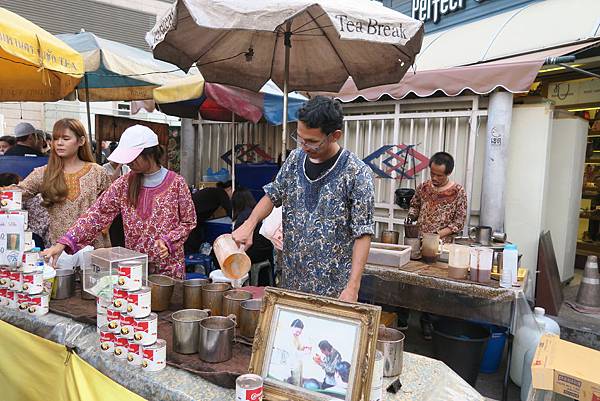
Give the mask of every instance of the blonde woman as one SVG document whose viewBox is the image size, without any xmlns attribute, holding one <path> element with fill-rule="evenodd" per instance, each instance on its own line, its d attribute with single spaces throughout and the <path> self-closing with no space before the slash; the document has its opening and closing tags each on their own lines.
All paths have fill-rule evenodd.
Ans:
<svg viewBox="0 0 600 401">
<path fill-rule="evenodd" d="M 92 151 L 83 124 L 77 119 L 64 118 L 54 124 L 52 137 L 52 147 L 47 165 L 37 168 L 16 186 L 22 190 L 25 199 L 41 194 L 43 200 L 42 204 L 49 212 L 49 243 L 54 243 L 66 233 L 69 228 L 75 223 L 80 215 L 84 213 L 109 186 L 111 182 L 110 177 L 106 170 L 94 162 Z M 110 241 L 107 235 L 101 234 L 92 242 L 95 248 L 110 247 Z"/>
</svg>

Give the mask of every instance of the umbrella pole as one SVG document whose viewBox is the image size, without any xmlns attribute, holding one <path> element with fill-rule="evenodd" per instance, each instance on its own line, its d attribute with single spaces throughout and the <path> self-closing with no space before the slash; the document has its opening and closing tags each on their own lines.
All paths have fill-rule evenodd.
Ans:
<svg viewBox="0 0 600 401">
<path fill-rule="evenodd" d="M 287 144 L 288 105 L 288 98 L 289 64 L 290 60 L 291 38 L 291 21 L 288 21 L 287 23 L 284 42 L 285 48 L 284 73 L 284 77 L 283 90 L 284 94 L 283 101 L 283 119 L 282 142 L 282 155 L 281 159 L 283 164 L 286 158 Z"/>
<path fill-rule="evenodd" d="M 86 110 L 87 114 L 88 132 L 90 144 L 91 147 L 92 141 L 92 130 L 91 115 L 89 97 L 89 91 L 88 78 L 87 73 L 84 73 L 85 90 L 86 96 Z M 97 144 L 97 147 L 101 145 Z"/>
</svg>

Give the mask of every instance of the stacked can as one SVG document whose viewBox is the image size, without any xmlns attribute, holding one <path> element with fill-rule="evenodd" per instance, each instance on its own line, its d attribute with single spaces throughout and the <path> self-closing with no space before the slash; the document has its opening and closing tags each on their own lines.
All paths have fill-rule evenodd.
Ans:
<svg viewBox="0 0 600 401">
<path fill-rule="evenodd" d="M 18 267 L 0 266 L 0 306 L 16 309 L 32 315 L 39 316 L 46 314 L 49 310 L 49 293 L 44 289 L 43 270 L 44 263 L 39 254 L 39 248 L 35 248 L 30 251 L 25 252 L 21 263 Z"/>
<path fill-rule="evenodd" d="M 142 285 L 142 275 L 143 267 L 140 261 L 124 261 L 118 263 L 118 273 L 117 284 L 114 288 L 110 301 L 98 299 L 98 313 L 100 340 L 100 348 L 102 352 L 114 355 L 116 358 L 126 360 L 128 364 L 149 371 L 160 371 L 166 366 L 166 341 L 157 338 L 158 324 L 158 318 L 156 314 L 151 312 L 151 289 Z M 104 323 L 103 313 L 106 317 L 105 324 L 100 326 L 100 318 Z"/>
</svg>

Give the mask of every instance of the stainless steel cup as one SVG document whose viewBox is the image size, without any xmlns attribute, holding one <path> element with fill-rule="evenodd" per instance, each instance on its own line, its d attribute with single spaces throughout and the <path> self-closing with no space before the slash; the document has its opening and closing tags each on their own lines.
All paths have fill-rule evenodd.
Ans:
<svg viewBox="0 0 600 401">
<path fill-rule="evenodd" d="M 202 308 L 202 286 L 210 283 L 210 279 L 192 279 L 183 281 L 183 292 L 184 300 L 183 304 L 185 309 L 198 309 Z"/>
<path fill-rule="evenodd" d="M 231 285 L 227 283 L 214 283 L 210 284 L 205 284 L 202 288 L 202 307 L 205 309 L 211 309 L 211 316 L 217 316 L 222 315 L 223 296 L 227 291 L 231 289 Z"/>
<path fill-rule="evenodd" d="M 232 350 L 236 324 L 234 315 L 226 317 L 220 316 L 213 316 L 202 319 L 199 323 L 200 330 L 198 350 L 200 359 L 206 362 L 212 363 L 216 363 L 228 361 L 232 356 Z"/>
<path fill-rule="evenodd" d="M 59 300 L 64 299 L 70 298 L 74 295 L 75 287 L 75 270 L 71 269 L 56 269 L 56 276 L 54 279 L 51 295 L 51 299 Z"/>
<path fill-rule="evenodd" d="M 240 311 L 240 320 L 239 324 L 240 328 L 240 334 L 244 337 L 248 339 L 253 339 L 254 337 L 260 314 L 262 303 L 262 299 L 252 299 L 241 302 Z"/>
<path fill-rule="evenodd" d="M 223 310 L 222 308 L 223 315 L 230 315 L 232 314 L 236 316 L 236 327 L 238 327 L 240 322 L 240 313 L 241 303 L 247 300 L 252 299 L 252 295 L 250 292 L 243 290 L 230 290 L 225 293 L 223 297 Z"/>
<path fill-rule="evenodd" d="M 200 333 L 199 323 L 202 319 L 207 318 L 210 314 L 210 310 L 189 309 L 185 309 L 173 313 L 171 317 L 173 321 L 173 350 L 178 353 L 183 354 L 193 354 L 198 352 L 199 338 L 199 331 Z"/>
<path fill-rule="evenodd" d="M 403 345 L 405 336 L 401 331 L 383 326 L 379 328 L 378 338 L 376 348 L 383 353 L 384 363 L 384 377 L 391 377 L 400 375 L 402 371 L 403 361 Z"/>
<path fill-rule="evenodd" d="M 148 276 L 148 281 L 151 288 L 151 310 L 157 312 L 166 311 L 169 307 L 174 288 L 175 281 L 172 278 L 165 275 L 158 275 L 156 274 Z"/>
</svg>

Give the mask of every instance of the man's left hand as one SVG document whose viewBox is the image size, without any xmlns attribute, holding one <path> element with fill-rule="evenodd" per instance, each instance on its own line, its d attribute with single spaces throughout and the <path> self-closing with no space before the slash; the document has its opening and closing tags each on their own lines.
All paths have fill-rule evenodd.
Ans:
<svg viewBox="0 0 600 401">
<path fill-rule="evenodd" d="M 346 287 L 342 292 L 339 297 L 340 301 L 353 302 L 357 302 L 358 298 L 358 289 L 354 289 L 352 288 Z"/>
</svg>

